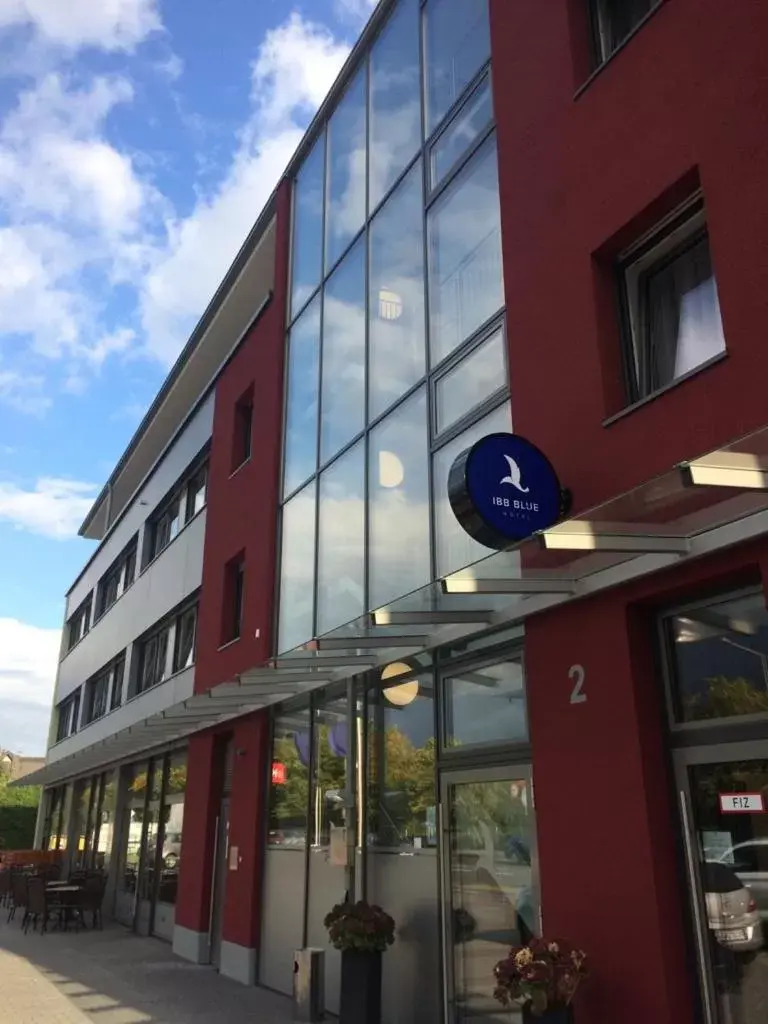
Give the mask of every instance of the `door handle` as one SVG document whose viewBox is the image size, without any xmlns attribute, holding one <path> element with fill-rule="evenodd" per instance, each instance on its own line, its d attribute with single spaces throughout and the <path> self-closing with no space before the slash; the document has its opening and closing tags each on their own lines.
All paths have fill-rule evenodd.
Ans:
<svg viewBox="0 0 768 1024">
<path fill-rule="evenodd" d="M 679 796 L 686 864 L 688 870 L 691 892 L 697 954 L 702 992 L 703 1009 L 707 1024 L 716 1024 L 712 1006 L 709 979 L 709 962 L 708 951 L 705 944 L 706 925 L 702 917 L 700 894 L 700 887 L 698 883 L 697 859 L 695 851 L 691 817 L 687 794 L 684 790 L 679 790 Z"/>
</svg>

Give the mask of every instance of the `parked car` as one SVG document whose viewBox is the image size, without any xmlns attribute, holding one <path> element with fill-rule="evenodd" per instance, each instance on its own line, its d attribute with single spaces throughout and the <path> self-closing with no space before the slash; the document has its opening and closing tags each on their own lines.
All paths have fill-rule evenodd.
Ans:
<svg viewBox="0 0 768 1024">
<path fill-rule="evenodd" d="M 719 863 L 728 866 L 753 893 L 760 915 L 764 922 L 768 923 L 768 838 L 756 838 L 735 844 L 718 858 Z"/>
<path fill-rule="evenodd" d="M 735 953 L 751 953 L 760 950 L 764 944 L 761 917 L 753 894 L 731 867 L 720 862 L 709 861 L 702 864 L 701 873 L 709 929 L 717 943 Z"/>
</svg>

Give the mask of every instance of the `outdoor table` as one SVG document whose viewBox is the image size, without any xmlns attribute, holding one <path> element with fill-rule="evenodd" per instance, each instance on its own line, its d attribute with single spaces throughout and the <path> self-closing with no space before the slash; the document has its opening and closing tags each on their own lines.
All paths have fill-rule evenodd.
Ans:
<svg viewBox="0 0 768 1024">
<path fill-rule="evenodd" d="M 53 882 L 46 885 L 46 890 L 49 895 L 61 896 L 62 895 L 68 896 L 82 892 L 82 886 L 74 884 Z M 57 927 L 63 927 L 66 932 L 71 917 L 70 910 L 74 908 L 69 905 L 69 901 L 65 899 L 62 904 L 61 908 L 62 912 Z"/>
</svg>

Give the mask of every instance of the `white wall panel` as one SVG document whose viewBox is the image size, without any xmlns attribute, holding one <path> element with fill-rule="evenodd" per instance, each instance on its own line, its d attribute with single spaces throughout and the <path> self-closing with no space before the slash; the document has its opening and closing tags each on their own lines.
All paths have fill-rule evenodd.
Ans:
<svg viewBox="0 0 768 1024">
<path fill-rule="evenodd" d="M 58 743 L 48 751 L 48 761 L 51 763 L 101 741 L 117 732 L 127 728 L 192 696 L 194 683 L 194 665 L 170 677 L 163 682 L 132 699 L 126 704 L 84 728 L 79 732 Z"/>
<path fill-rule="evenodd" d="M 137 495 L 132 505 L 105 541 L 68 596 L 65 615 L 67 619 L 97 585 L 100 578 L 119 555 L 134 535 L 138 532 L 154 509 L 173 486 L 196 455 L 212 436 L 214 397 L 213 391 L 196 412 L 154 473 Z"/>
</svg>

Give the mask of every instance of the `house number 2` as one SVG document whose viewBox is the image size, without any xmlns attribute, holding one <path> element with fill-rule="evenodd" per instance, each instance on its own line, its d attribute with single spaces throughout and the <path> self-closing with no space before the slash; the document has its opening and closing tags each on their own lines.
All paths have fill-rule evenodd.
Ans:
<svg viewBox="0 0 768 1024">
<path fill-rule="evenodd" d="M 568 674 L 569 678 L 573 681 L 574 685 L 571 692 L 570 701 L 571 704 L 579 704 L 587 701 L 587 696 L 583 689 L 586 675 L 584 667 L 579 664 L 575 664 L 570 667 Z"/>
</svg>

